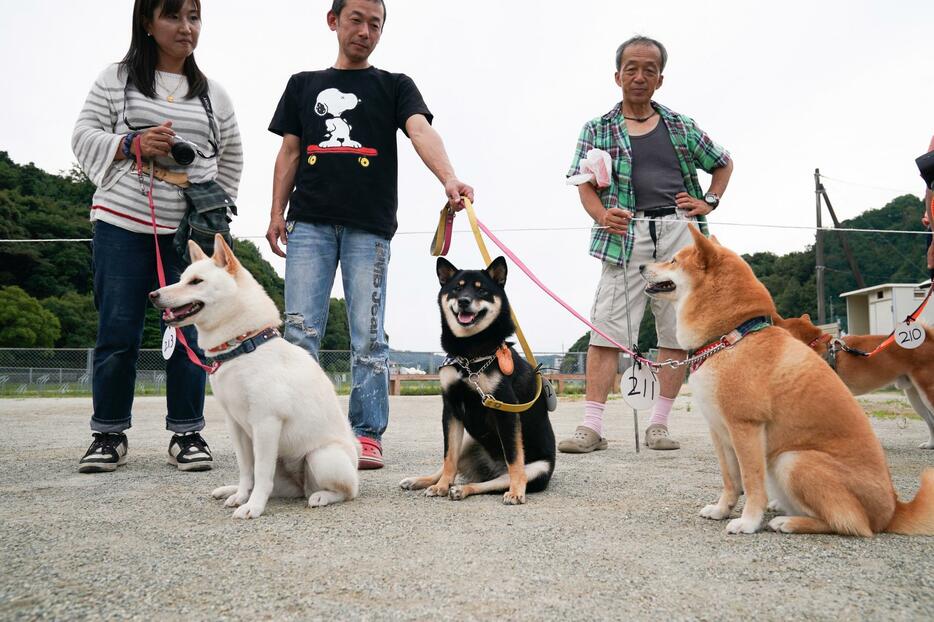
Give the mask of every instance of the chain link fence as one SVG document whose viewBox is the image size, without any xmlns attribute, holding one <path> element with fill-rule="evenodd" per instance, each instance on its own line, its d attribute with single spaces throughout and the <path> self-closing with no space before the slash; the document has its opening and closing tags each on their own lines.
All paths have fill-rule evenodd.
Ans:
<svg viewBox="0 0 934 622">
<path fill-rule="evenodd" d="M 77 396 L 90 395 L 93 375 L 93 349 L 46 349 L 0 348 L 0 396 L 10 397 L 23 396 Z M 137 364 L 136 391 L 138 395 L 164 394 L 165 389 L 165 363 L 159 350 L 141 350 Z M 436 375 L 445 354 L 434 352 L 390 351 L 390 374 L 423 375 L 429 376 Z M 347 351 L 321 351 L 319 361 L 334 383 L 339 393 L 349 393 L 351 382 L 351 353 Z M 586 359 L 585 352 L 564 353 L 535 353 L 536 358 L 546 373 L 584 374 Z M 437 381 L 426 379 L 425 383 L 417 383 L 411 392 L 428 394 L 440 392 Z"/>
</svg>

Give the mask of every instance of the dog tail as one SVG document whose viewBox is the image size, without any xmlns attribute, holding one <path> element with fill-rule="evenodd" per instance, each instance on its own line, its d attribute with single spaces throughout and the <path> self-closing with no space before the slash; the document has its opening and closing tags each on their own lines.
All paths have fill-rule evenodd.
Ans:
<svg viewBox="0 0 934 622">
<path fill-rule="evenodd" d="M 922 472 L 920 488 L 912 501 L 906 502 L 896 501 L 896 508 L 891 521 L 884 531 L 906 535 L 934 535 L 934 468 L 927 468 Z"/>
</svg>

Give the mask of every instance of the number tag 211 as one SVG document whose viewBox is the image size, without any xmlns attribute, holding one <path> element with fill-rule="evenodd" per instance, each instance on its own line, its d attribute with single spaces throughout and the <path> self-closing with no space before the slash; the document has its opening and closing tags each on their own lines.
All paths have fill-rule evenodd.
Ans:
<svg viewBox="0 0 934 622">
<path fill-rule="evenodd" d="M 652 408 L 659 394 L 658 380 L 654 371 L 647 365 L 636 363 L 627 369 L 622 376 L 620 383 L 621 394 L 625 402 L 635 410 L 646 410 Z"/>
</svg>

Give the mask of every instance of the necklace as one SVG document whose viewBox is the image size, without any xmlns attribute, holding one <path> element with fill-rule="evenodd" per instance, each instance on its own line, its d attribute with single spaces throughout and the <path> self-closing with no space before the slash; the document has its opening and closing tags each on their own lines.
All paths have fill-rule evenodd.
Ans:
<svg viewBox="0 0 934 622">
<path fill-rule="evenodd" d="M 178 90 L 185 77 L 184 75 L 180 75 L 174 89 L 172 89 L 166 97 L 166 100 L 170 103 L 174 103 L 175 99 L 174 95 Z M 156 78 L 160 85 L 166 90 L 168 90 L 168 88 L 157 73 Z"/>
<path fill-rule="evenodd" d="M 634 122 L 642 123 L 652 118 L 657 112 L 653 110 L 648 116 L 640 118 L 634 117 L 624 116 L 624 119 L 629 120 L 636 121 Z"/>
</svg>

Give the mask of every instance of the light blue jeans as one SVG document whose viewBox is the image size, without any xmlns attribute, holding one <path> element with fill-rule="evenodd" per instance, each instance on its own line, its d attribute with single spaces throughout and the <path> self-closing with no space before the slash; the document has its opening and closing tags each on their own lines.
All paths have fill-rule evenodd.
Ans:
<svg viewBox="0 0 934 622">
<path fill-rule="evenodd" d="M 317 360 L 328 317 L 329 301 L 337 268 L 340 263 L 351 341 L 351 368 L 352 384 L 349 408 L 349 419 L 355 435 L 380 440 L 388 424 L 389 349 L 384 329 L 387 272 L 390 256 L 390 241 L 382 237 L 359 229 L 336 225 L 289 222 L 285 283 L 286 339 L 304 348 Z"/>
</svg>

